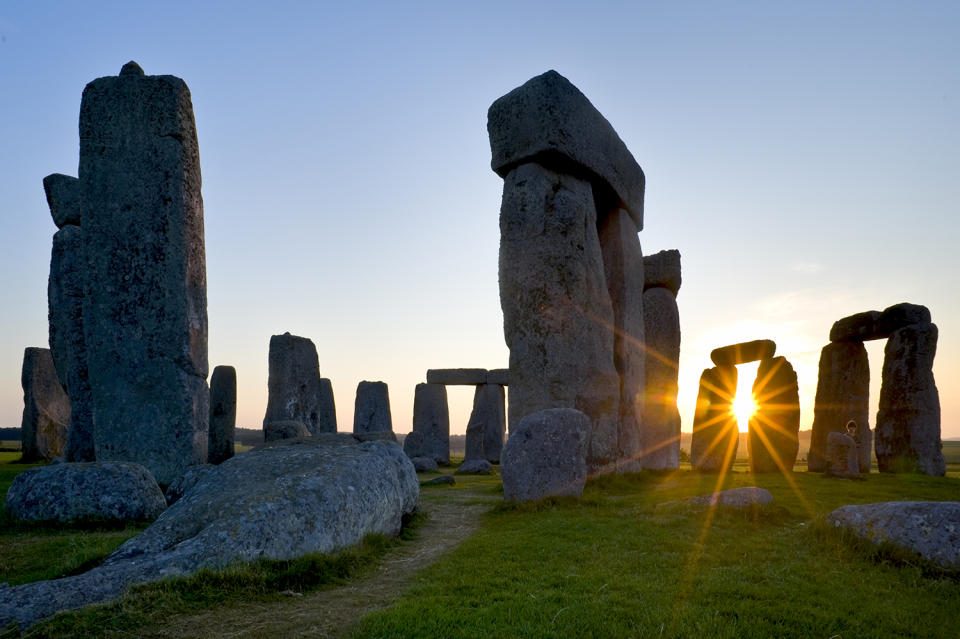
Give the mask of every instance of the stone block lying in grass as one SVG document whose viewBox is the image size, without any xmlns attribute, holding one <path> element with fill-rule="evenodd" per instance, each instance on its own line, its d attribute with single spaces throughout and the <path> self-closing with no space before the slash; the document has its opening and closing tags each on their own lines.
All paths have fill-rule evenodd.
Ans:
<svg viewBox="0 0 960 639">
<path fill-rule="evenodd" d="M 765 505 L 773 502 L 773 497 L 770 492 L 762 488 L 750 486 L 725 490 L 687 500 L 690 503 L 707 506 L 722 506 L 736 508 L 745 508 Z"/>
<path fill-rule="evenodd" d="M 486 459 L 471 459 L 463 462 L 455 472 L 458 474 L 469 474 L 484 475 L 492 473 L 492 466 Z"/>
<path fill-rule="evenodd" d="M 581 412 L 570 408 L 557 408 L 540 411 L 524 417 L 510 435 L 501 455 L 501 469 L 505 500 L 522 502 L 535 500 L 551 496 L 582 496 L 587 474 L 586 458 L 591 426 L 589 418 Z"/>
<path fill-rule="evenodd" d="M 383 440 L 361 442 L 348 435 L 327 434 L 304 439 L 276 442 L 232 458 L 213 468 L 147 529 L 125 543 L 96 568 L 76 576 L 0 589 L 0 628 L 16 620 L 22 629 L 59 611 L 113 599 L 131 585 L 192 574 L 200 570 L 260 559 L 290 559 L 314 553 L 330 553 L 358 543 L 368 534 L 397 535 L 404 516 L 413 513 L 419 501 L 419 484 L 412 464 L 397 443 Z"/>
<path fill-rule="evenodd" d="M 39 467 L 27 470 L 17 475 L 7 493 L 5 505 L 13 517 L 23 520 L 68 522 L 82 520 L 153 521 L 167 508 L 164 495 L 151 473 L 143 466 L 130 462 L 101 462 L 97 463 L 65 463 Z"/>
</svg>

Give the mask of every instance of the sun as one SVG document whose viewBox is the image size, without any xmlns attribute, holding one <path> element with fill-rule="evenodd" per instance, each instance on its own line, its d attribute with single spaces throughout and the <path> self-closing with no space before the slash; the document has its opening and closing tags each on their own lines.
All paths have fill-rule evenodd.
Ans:
<svg viewBox="0 0 960 639">
<path fill-rule="evenodd" d="M 732 405 L 732 413 L 737 417 L 738 430 L 741 432 L 747 432 L 749 427 L 749 420 L 756 410 L 757 406 L 751 391 L 739 389 Z"/>
</svg>

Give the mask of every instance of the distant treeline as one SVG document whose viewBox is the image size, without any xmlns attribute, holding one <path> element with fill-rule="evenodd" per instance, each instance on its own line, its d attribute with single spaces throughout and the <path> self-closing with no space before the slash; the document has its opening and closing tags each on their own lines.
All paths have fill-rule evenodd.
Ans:
<svg viewBox="0 0 960 639">
<path fill-rule="evenodd" d="M 4 428 L 0 428 L 0 440 L 5 441 L 20 441 L 21 437 L 21 429 L 18 427 L 8 427 Z"/>
</svg>

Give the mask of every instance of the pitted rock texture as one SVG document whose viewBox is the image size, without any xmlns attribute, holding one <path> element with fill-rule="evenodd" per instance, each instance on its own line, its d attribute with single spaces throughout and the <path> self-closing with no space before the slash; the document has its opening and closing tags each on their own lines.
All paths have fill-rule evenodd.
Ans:
<svg viewBox="0 0 960 639">
<path fill-rule="evenodd" d="M 464 459 L 485 459 L 492 463 L 499 463 L 506 429 L 505 402 L 505 395 L 503 386 L 489 384 L 485 384 L 476 387 L 472 409 L 467 428 L 467 454 Z"/>
<path fill-rule="evenodd" d="M 559 408 L 540 411 L 524 418 L 517 427 L 513 429 L 503 451 L 501 466 L 505 501 L 531 501 L 550 496 L 582 496 L 587 474 L 586 456 L 590 431 L 589 418 L 580 411 L 567 408 Z"/>
<path fill-rule="evenodd" d="M 208 464 L 219 464 L 234 455 L 237 398 L 237 381 L 235 368 L 231 366 L 216 366 L 213 371 L 210 382 L 210 409 L 208 447 Z"/>
<path fill-rule="evenodd" d="M 71 416 L 70 400 L 61 385 L 53 361 L 50 350 L 41 348 L 27 347 L 24 352 L 21 379 L 24 396 L 24 406 L 21 424 L 22 459 L 29 461 L 48 460 L 62 456 L 66 448 L 67 434 Z"/>
<path fill-rule="evenodd" d="M 20 520 L 67 522 L 92 519 L 126 521 L 153 521 L 164 511 L 167 505 L 163 493 L 148 470 L 139 464 L 124 462 L 94 462 L 90 463 L 63 463 L 29 469 L 17 475 L 8 491 L 5 504 L 11 515 Z"/>
<path fill-rule="evenodd" d="M 718 366 L 713 368 L 704 370 L 701 376 L 694 418 L 691 446 L 691 462 L 694 469 L 706 472 L 721 472 L 730 467 L 735 459 L 739 439 L 737 421 L 732 411 L 732 401 L 736 394 L 737 384 L 737 369 L 733 366 Z"/>
<path fill-rule="evenodd" d="M 78 178 L 61 174 L 51 174 L 42 179 L 47 202 L 54 222 L 58 229 L 68 225 L 81 226 L 80 186 Z"/>
<path fill-rule="evenodd" d="M 203 464 L 194 466 L 188 467 L 185 472 L 166 489 L 164 495 L 168 506 L 177 501 L 196 486 L 200 480 L 215 468 L 215 464 Z"/>
<path fill-rule="evenodd" d="M 264 421 L 265 427 L 268 422 L 291 421 L 300 421 L 312 435 L 320 432 L 320 405 L 321 381 L 317 351 L 313 342 L 308 338 L 292 335 L 288 332 L 281 335 L 271 336 L 269 347 L 268 400 Z"/>
<path fill-rule="evenodd" d="M 860 469 L 856 441 L 848 435 L 838 432 L 831 432 L 827 434 L 826 453 L 826 472 L 831 476 L 843 478 L 859 478 Z"/>
<path fill-rule="evenodd" d="M 307 428 L 302 422 L 294 420 L 287 420 L 283 421 L 275 421 L 264 424 L 264 442 L 273 442 L 288 439 L 302 439 L 310 436 L 311 434 Z"/>
<path fill-rule="evenodd" d="M 552 70 L 534 78 L 495 101 L 489 109 L 487 126 L 492 154 L 491 166 L 496 173 L 504 178 L 519 165 L 534 162 L 547 167 L 599 181 L 606 189 L 612 190 L 624 208 L 628 210 L 639 231 L 643 228 L 645 178 L 641 168 L 611 125 L 579 90 L 563 76 Z"/>
<path fill-rule="evenodd" d="M 679 365 L 681 338 L 679 311 L 675 296 L 668 289 L 658 287 L 646 290 L 643 295 L 643 306 L 645 330 L 646 362 L 645 366 L 646 396 L 642 421 L 643 447 L 642 467 L 646 469 L 665 470 L 678 468 L 679 460 L 681 422 L 677 404 Z"/>
<path fill-rule="evenodd" d="M 358 385 L 355 401 L 354 422 L 353 430 L 354 434 L 377 432 L 383 431 L 392 433 L 392 420 L 387 383 L 377 381 L 361 381 Z"/>
<path fill-rule="evenodd" d="M 773 497 L 770 492 L 762 488 L 751 486 L 725 490 L 688 500 L 690 503 L 707 506 L 720 506 L 740 509 L 765 505 L 773 502 Z"/>
<path fill-rule="evenodd" d="M 783 356 L 760 361 L 752 392 L 757 408 L 749 422 L 748 441 L 749 461 L 751 472 L 792 472 L 799 450 L 800 405 L 797 375 L 789 361 Z"/>
<path fill-rule="evenodd" d="M 644 290 L 659 287 L 667 289 L 676 297 L 682 284 L 681 269 L 681 255 L 678 249 L 670 249 L 643 257 L 644 269 Z"/>
<path fill-rule="evenodd" d="M 449 439 L 449 411 L 446 387 L 439 384 L 417 384 L 415 391 L 413 413 L 413 431 L 421 434 L 423 438 L 422 451 L 423 455 L 431 457 L 439 464 L 448 465 L 450 448 Z"/>
<path fill-rule="evenodd" d="M 943 502 L 901 501 L 842 506 L 829 514 L 828 522 L 838 528 L 846 528 L 859 537 L 877 544 L 888 543 L 916 554 L 944 570 L 952 572 L 960 571 L 960 501 Z"/>
<path fill-rule="evenodd" d="M 350 435 L 322 434 L 304 441 L 269 444 L 220 463 L 147 529 L 121 546 L 99 566 L 80 575 L 0 590 L 0 628 L 15 619 L 22 629 L 57 612 L 115 598 L 131 585 L 191 574 L 205 568 L 217 569 L 234 562 L 247 562 L 259 559 L 289 559 L 312 553 L 330 553 L 360 542 L 366 534 L 378 533 L 392 536 L 399 532 L 404 516 L 413 512 L 419 501 L 419 484 L 412 464 L 397 444 L 385 440 L 360 443 Z"/>
<path fill-rule="evenodd" d="M 80 111 L 80 153 L 79 170 L 85 288 L 83 315 L 89 378 L 93 402 L 95 455 L 98 461 L 134 461 L 147 467 L 162 486 L 171 483 L 189 465 L 205 462 L 209 413 L 205 252 L 200 162 L 190 91 L 181 79 L 171 76 L 146 76 L 134 63 L 126 65 L 120 76 L 99 78 L 85 86 Z"/>
<path fill-rule="evenodd" d="M 731 366 L 775 357 L 776 345 L 772 340 L 755 340 L 753 341 L 724 346 L 713 350 L 710 355 L 711 359 L 716 366 Z"/>
<path fill-rule="evenodd" d="M 834 342 L 823 347 L 819 362 L 818 382 L 815 399 L 810 448 L 808 454 L 808 470 L 812 472 L 827 471 L 826 445 L 828 434 L 832 432 L 846 433 L 845 424 L 852 419 L 857 425 L 858 465 L 862 472 L 870 472 L 873 435 L 869 426 L 869 385 L 870 373 L 867 352 L 862 343 L 852 342 Z"/>
</svg>

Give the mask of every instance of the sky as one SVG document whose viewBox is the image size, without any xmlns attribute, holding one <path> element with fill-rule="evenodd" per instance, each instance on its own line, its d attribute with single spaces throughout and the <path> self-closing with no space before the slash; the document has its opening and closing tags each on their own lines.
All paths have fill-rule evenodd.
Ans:
<svg viewBox="0 0 960 639">
<path fill-rule="evenodd" d="M 211 364 L 238 368 L 238 427 L 260 428 L 266 406 L 268 338 L 287 331 L 315 341 L 323 376 L 332 379 L 341 431 L 351 429 L 355 390 L 359 380 L 383 380 L 389 385 L 395 432 L 411 430 L 413 393 L 429 368 L 507 366 L 497 275 L 501 179 L 491 171 L 485 112 L 494 99 L 551 68 L 572 81 L 609 120 L 646 173 L 644 254 L 675 248 L 682 252 L 680 406 L 683 431 L 690 431 L 699 376 L 717 346 L 753 339 L 772 339 L 798 371 L 802 429 L 812 424 L 818 357 L 835 319 L 905 301 L 929 306 L 940 335 L 934 371 L 940 394 L 943 438 L 960 436 L 960 2 L 505 2 L 463 3 L 127 2 L 6 0 L 0 9 L 0 265 L 0 426 L 19 426 L 23 404 L 19 376 L 25 346 L 47 346 L 46 292 L 53 224 L 43 194 L 42 177 L 57 172 L 77 175 L 79 102 L 84 85 L 135 59 L 147 73 L 183 77 L 192 91 L 203 175 Z M 451 433 L 464 433 L 473 395 L 470 387 L 450 388 Z M 872 427 L 875 419 L 884 343 L 870 342 Z M 740 378 L 751 384 L 756 365 L 741 367 Z"/>
</svg>

